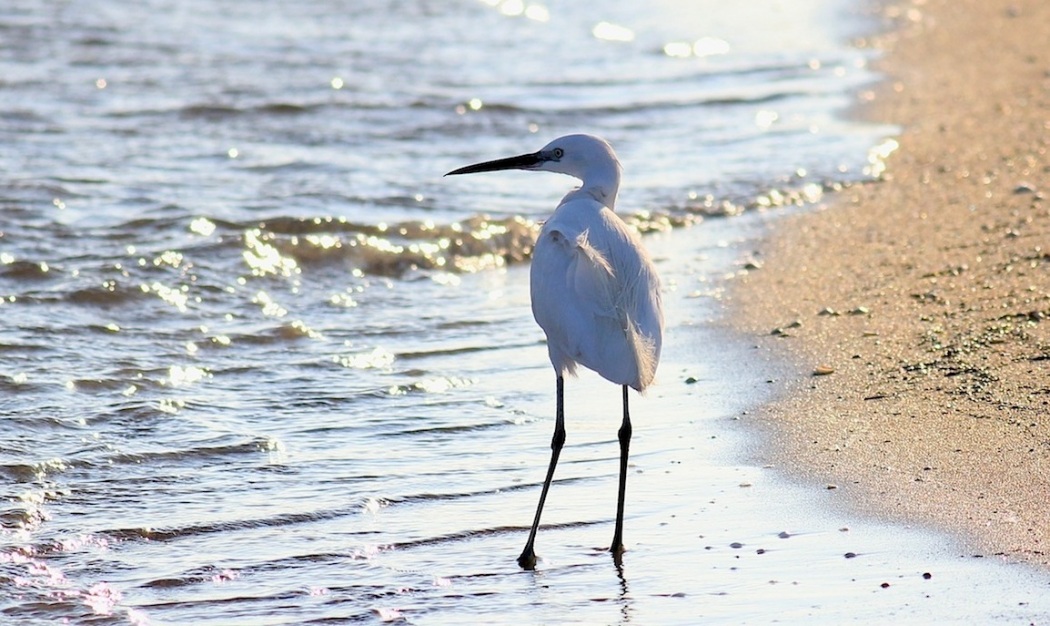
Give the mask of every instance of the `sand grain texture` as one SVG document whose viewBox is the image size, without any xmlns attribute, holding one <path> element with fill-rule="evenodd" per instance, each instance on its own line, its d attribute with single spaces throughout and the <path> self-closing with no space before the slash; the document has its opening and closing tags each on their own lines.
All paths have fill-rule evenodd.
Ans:
<svg viewBox="0 0 1050 626">
<path fill-rule="evenodd" d="M 885 181 L 848 188 L 819 210 L 785 218 L 761 251 L 763 268 L 743 276 L 729 297 L 734 325 L 754 339 L 759 348 L 795 363 L 801 373 L 783 382 L 786 395 L 758 417 L 774 433 L 764 454 L 780 467 L 792 468 L 822 482 L 836 483 L 872 512 L 947 527 L 971 542 L 975 551 L 1050 566 L 1050 159 L 1050 1 L 934 1 L 883 8 L 899 25 L 877 43 L 888 51 L 879 63 L 889 79 L 861 97 L 861 116 L 902 126 L 899 150 L 889 158 Z"/>
</svg>

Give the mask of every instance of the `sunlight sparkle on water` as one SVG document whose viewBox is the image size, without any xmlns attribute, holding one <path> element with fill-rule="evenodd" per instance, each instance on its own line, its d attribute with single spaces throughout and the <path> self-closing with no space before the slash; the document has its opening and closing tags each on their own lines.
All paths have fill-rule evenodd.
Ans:
<svg viewBox="0 0 1050 626">
<path fill-rule="evenodd" d="M 362 505 L 362 512 L 371 515 L 375 515 L 383 508 L 387 506 L 387 502 L 381 498 L 369 497 Z"/>
<path fill-rule="evenodd" d="M 777 112 L 770 110 L 760 110 L 755 115 L 755 124 L 761 128 L 767 129 L 773 125 L 779 118 L 779 114 Z"/>
<path fill-rule="evenodd" d="M 549 10 L 545 6 L 536 4 L 529 4 L 525 10 L 525 17 L 540 22 L 549 22 L 550 16 Z"/>
<path fill-rule="evenodd" d="M 122 598 L 122 594 L 105 582 L 99 582 L 83 593 L 82 598 L 85 604 L 93 610 L 96 615 L 109 616 L 113 614 L 113 610 Z"/>
<path fill-rule="evenodd" d="M 187 312 L 188 297 L 186 293 L 189 289 L 185 285 L 178 289 L 169 287 L 158 282 L 155 282 L 150 285 L 141 285 L 141 290 L 147 293 L 151 292 L 155 293 L 164 301 L 174 306 L 181 312 Z"/>
<path fill-rule="evenodd" d="M 228 569 L 228 568 L 212 575 L 211 580 L 213 583 L 222 584 L 239 579 L 241 575 L 236 570 Z"/>
<path fill-rule="evenodd" d="M 499 10 L 503 15 L 511 17 L 518 17 L 523 16 L 529 19 L 540 22 L 547 22 L 550 18 L 550 13 L 546 6 L 533 3 L 527 4 L 522 0 L 481 0 L 486 4 Z"/>
<path fill-rule="evenodd" d="M 185 401 L 181 399 L 164 398 L 160 400 L 156 408 L 161 412 L 173 415 L 177 414 L 185 405 Z"/>
<path fill-rule="evenodd" d="M 730 44 L 724 40 L 713 37 L 703 37 L 693 42 L 693 54 L 698 57 L 702 57 L 727 54 L 730 50 Z"/>
<path fill-rule="evenodd" d="M 727 54 L 731 48 L 729 43 L 722 39 L 713 37 L 702 37 L 692 42 L 686 41 L 675 41 L 665 44 L 663 51 L 665 55 L 674 58 L 707 57 Z"/>
<path fill-rule="evenodd" d="M 199 217 L 191 221 L 190 228 L 191 232 L 204 236 L 209 236 L 216 230 L 216 225 L 208 219 L 204 217 Z"/>
<path fill-rule="evenodd" d="M 457 259 L 455 266 L 459 271 L 467 273 L 474 273 L 489 269 L 501 267 L 506 264 L 504 256 L 496 254 L 484 254 L 471 257 L 464 257 Z"/>
<path fill-rule="evenodd" d="M 373 236 L 358 234 L 357 241 L 368 247 L 379 251 L 391 253 L 395 255 L 399 254 L 404 250 L 403 246 L 393 244 L 389 239 Z"/>
<path fill-rule="evenodd" d="M 668 42 L 663 49 L 665 55 L 675 58 L 689 58 L 692 54 L 692 45 L 688 42 Z"/>
<path fill-rule="evenodd" d="M 626 27 L 608 22 L 602 21 L 595 25 L 592 30 L 592 33 L 595 38 L 606 41 L 621 42 L 630 42 L 634 40 L 635 34 L 632 30 Z"/>
<path fill-rule="evenodd" d="M 394 354 L 380 347 L 377 347 L 369 352 L 341 356 L 337 355 L 333 356 L 333 361 L 346 368 L 353 369 L 368 369 L 389 367 L 394 362 L 395 358 Z"/>
<path fill-rule="evenodd" d="M 167 250 L 153 260 L 154 266 L 169 265 L 172 267 L 177 268 L 182 264 L 184 257 L 182 253 L 171 250 Z"/>
<path fill-rule="evenodd" d="M 323 335 L 319 332 L 311 328 L 302 320 L 294 320 L 286 327 L 282 327 L 282 334 L 295 337 L 307 337 L 313 339 L 318 339 L 323 338 Z M 286 328 L 288 332 L 284 332 Z"/>
<path fill-rule="evenodd" d="M 249 229 L 244 235 L 246 249 L 242 253 L 245 261 L 251 269 L 253 275 L 260 276 L 269 274 L 287 276 L 300 273 L 300 269 L 294 259 L 282 255 L 276 247 L 264 240 L 272 239 L 272 235 L 264 235 L 260 229 Z"/>
<path fill-rule="evenodd" d="M 886 159 L 899 147 L 899 143 L 895 139 L 889 138 L 870 150 L 868 154 L 868 164 L 864 169 L 864 173 L 872 177 L 879 177 L 884 171 L 886 167 Z"/>
<path fill-rule="evenodd" d="M 287 315 L 288 311 L 273 300 L 271 296 L 264 291 L 260 290 L 255 296 L 252 301 L 262 307 L 262 311 L 264 315 L 272 317 L 282 317 Z"/>
<path fill-rule="evenodd" d="M 474 381 L 470 379 L 457 377 L 437 377 L 421 380 L 411 385 L 412 390 L 428 393 L 444 393 L 454 388 L 463 387 L 471 385 Z"/>
<path fill-rule="evenodd" d="M 173 387 L 182 387 L 190 385 L 212 375 L 204 369 L 194 366 L 187 366 L 185 367 L 176 365 L 169 367 L 168 383 Z"/>
<path fill-rule="evenodd" d="M 484 105 L 483 101 L 480 99 L 475 97 L 470 99 L 466 104 L 457 105 L 455 109 L 458 115 L 463 115 L 468 111 L 478 111 L 482 109 Z"/>
<path fill-rule="evenodd" d="M 438 284 L 446 286 L 456 286 L 462 283 L 462 279 L 456 274 L 444 272 L 440 273 L 436 273 L 431 276 L 432 281 Z"/>
<path fill-rule="evenodd" d="M 358 302 L 348 293 L 338 293 L 332 295 L 329 300 L 331 304 L 338 306 L 349 308 L 356 307 Z"/>
<path fill-rule="evenodd" d="M 324 250 L 336 249 L 342 247 L 342 241 L 338 236 L 327 234 L 312 234 L 306 236 L 305 240 L 311 245 Z"/>
<path fill-rule="evenodd" d="M 394 621 L 400 621 L 402 618 L 402 614 L 400 610 L 393 608 L 380 607 L 375 609 L 375 612 L 380 619 L 385 622 Z"/>
</svg>

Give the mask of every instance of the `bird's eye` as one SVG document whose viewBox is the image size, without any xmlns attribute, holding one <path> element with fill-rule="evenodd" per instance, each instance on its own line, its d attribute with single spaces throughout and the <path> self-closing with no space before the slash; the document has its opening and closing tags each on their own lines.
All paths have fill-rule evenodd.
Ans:
<svg viewBox="0 0 1050 626">
<path fill-rule="evenodd" d="M 560 160 L 564 155 L 564 150 L 560 148 L 555 148 L 553 151 L 553 155 L 555 159 L 559 159 Z"/>
</svg>

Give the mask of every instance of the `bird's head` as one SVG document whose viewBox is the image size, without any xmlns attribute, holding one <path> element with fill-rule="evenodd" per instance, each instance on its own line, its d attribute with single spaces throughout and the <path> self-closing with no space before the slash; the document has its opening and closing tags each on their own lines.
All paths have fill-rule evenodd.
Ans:
<svg viewBox="0 0 1050 626">
<path fill-rule="evenodd" d="M 513 169 L 548 171 L 570 175 L 582 181 L 584 188 L 599 187 L 608 195 L 615 195 L 619 184 L 621 166 L 611 146 L 601 138 L 586 134 L 573 134 L 557 138 L 536 152 L 474 164 L 450 171 L 446 175 L 455 175 Z"/>
</svg>

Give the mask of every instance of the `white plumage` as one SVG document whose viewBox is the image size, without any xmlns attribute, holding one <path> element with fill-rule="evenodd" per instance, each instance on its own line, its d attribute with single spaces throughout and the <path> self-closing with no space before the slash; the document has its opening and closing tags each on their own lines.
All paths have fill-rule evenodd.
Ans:
<svg viewBox="0 0 1050 626">
<path fill-rule="evenodd" d="M 546 334 L 549 357 L 557 375 L 557 407 L 551 459 L 528 541 L 518 561 L 523 568 L 532 569 L 536 561 L 533 547 L 542 510 L 565 437 L 563 390 L 565 374 L 574 374 L 577 363 L 593 370 L 610 381 L 623 386 L 623 418 L 619 432 L 621 455 L 616 525 L 611 550 L 618 561 L 623 551 L 622 532 L 628 450 L 632 429 L 628 409 L 628 386 L 642 392 L 653 382 L 661 350 L 663 321 L 659 281 L 654 267 L 638 236 L 613 211 L 620 183 L 621 167 L 610 145 L 596 136 L 577 134 L 557 138 L 538 152 L 462 167 L 448 174 L 462 174 L 510 169 L 541 170 L 566 174 L 581 180 L 581 186 L 569 192 L 543 226 L 536 243 L 531 268 L 531 295 L 534 318 Z"/>
<path fill-rule="evenodd" d="M 657 277 L 648 257 L 637 238 L 611 210 L 590 197 L 576 197 L 561 204 L 544 226 L 537 240 L 531 273 L 531 290 L 533 315 L 546 334 L 550 359 L 558 374 L 573 373 L 577 363 L 597 372 L 609 381 L 642 391 L 652 383 L 660 353 L 662 316 Z"/>
</svg>

